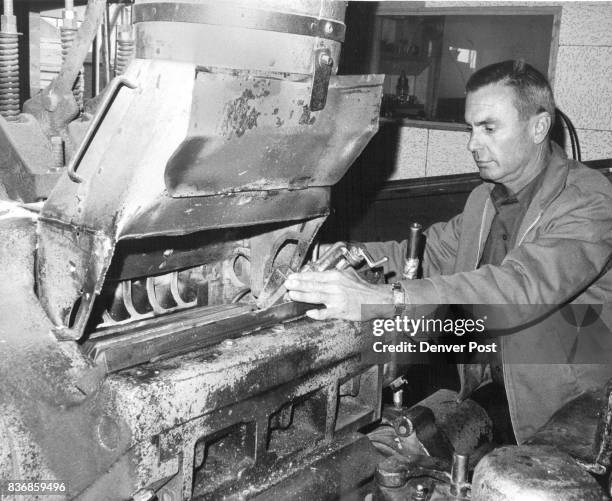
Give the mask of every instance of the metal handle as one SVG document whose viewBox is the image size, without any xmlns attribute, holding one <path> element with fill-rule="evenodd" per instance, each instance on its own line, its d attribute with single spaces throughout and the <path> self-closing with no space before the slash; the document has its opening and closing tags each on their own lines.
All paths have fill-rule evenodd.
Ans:
<svg viewBox="0 0 612 501">
<path fill-rule="evenodd" d="M 354 266 L 358 265 L 361 261 L 365 261 L 367 266 L 371 269 L 377 268 L 383 264 L 388 261 L 388 257 L 384 257 L 377 261 L 374 261 L 371 255 L 362 247 L 354 246 L 348 250 L 347 260 Z"/>
<path fill-rule="evenodd" d="M 410 280 L 416 279 L 420 262 L 419 257 L 419 253 L 421 244 L 422 230 L 421 224 L 415 222 L 411 224 L 407 246 L 405 262 L 404 264 L 403 277 Z"/>
<path fill-rule="evenodd" d="M 118 93 L 120 87 L 125 86 L 133 90 L 137 85 L 123 76 L 115 77 L 110 83 L 100 104 L 98 111 L 94 117 L 90 126 L 87 130 L 84 137 L 77 150 L 71 159 L 67 167 L 67 173 L 70 179 L 76 183 L 80 183 L 84 180 L 76 174 L 76 170 L 81 160 L 101 122 Z"/>
</svg>

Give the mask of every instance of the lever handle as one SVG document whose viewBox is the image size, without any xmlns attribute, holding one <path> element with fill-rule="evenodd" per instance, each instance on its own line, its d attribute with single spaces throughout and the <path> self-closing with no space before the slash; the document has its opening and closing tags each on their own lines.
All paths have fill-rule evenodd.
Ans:
<svg viewBox="0 0 612 501">
<path fill-rule="evenodd" d="M 388 261 L 388 257 L 383 257 L 376 262 L 365 248 L 358 246 L 351 246 L 344 254 L 347 261 L 351 266 L 355 267 L 359 265 L 364 260 L 366 264 L 370 269 L 376 268 Z"/>
</svg>

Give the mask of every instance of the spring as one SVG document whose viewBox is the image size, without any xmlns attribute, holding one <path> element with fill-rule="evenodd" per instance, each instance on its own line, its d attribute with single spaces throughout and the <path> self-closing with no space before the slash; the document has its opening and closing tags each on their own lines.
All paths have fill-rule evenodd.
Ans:
<svg viewBox="0 0 612 501">
<path fill-rule="evenodd" d="M 13 121 L 17 120 L 20 112 L 19 75 L 18 46 L 18 33 L 0 33 L 0 113 L 7 121 Z"/>
<path fill-rule="evenodd" d="M 118 38 L 116 42 L 115 69 L 115 76 L 123 75 L 126 70 L 134 55 L 135 43 L 133 39 L 122 39 Z"/>
<path fill-rule="evenodd" d="M 62 57 L 62 61 L 64 61 L 68 52 L 68 51 L 73 44 L 76 37 L 77 30 L 72 28 L 60 28 L 61 35 Z M 79 107 L 79 111 L 83 109 L 84 91 L 84 75 L 83 68 L 81 68 L 73 86 L 73 95 Z"/>
</svg>

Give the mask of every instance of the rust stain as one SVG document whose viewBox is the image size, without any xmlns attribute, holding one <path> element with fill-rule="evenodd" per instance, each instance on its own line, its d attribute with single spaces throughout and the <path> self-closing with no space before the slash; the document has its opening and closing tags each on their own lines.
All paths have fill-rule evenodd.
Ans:
<svg viewBox="0 0 612 501">
<path fill-rule="evenodd" d="M 234 133 L 239 138 L 248 130 L 257 127 L 257 119 L 261 113 L 249 102 L 256 98 L 251 89 L 245 89 L 241 96 L 229 102 L 225 105 L 224 114 L 225 118 L 222 127 L 223 134 L 230 139 Z"/>
<path fill-rule="evenodd" d="M 302 114 L 299 119 L 299 124 L 302 125 L 312 125 L 316 121 L 316 117 L 312 116 L 311 117 L 311 112 L 309 106 L 305 105 L 302 108 Z"/>
</svg>

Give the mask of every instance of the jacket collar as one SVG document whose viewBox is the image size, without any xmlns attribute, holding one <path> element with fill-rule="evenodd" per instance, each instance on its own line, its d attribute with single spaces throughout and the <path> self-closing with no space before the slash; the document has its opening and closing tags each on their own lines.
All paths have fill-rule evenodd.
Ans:
<svg viewBox="0 0 612 501">
<path fill-rule="evenodd" d="M 544 168 L 544 176 L 540 190 L 536 193 L 531 206 L 537 205 L 538 209 L 545 207 L 556 198 L 565 186 L 569 170 L 569 160 L 564 150 L 555 142 L 551 141 L 550 143 L 552 151 L 547 164 Z M 489 197 L 495 185 L 494 183 L 485 183 Z"/>
<path fill-rule="evenodd" d="M 539 219 L 544 208 L 548 206 L 561 192 L 565 187 L 569 170 L 569 162 L 564 150 L 556 143 L 551 141 L 551 154 L 547 163 L 539 191 L 536 193 L 525 214 L 518 230 L 516 241 L 516 245 L 520 245 L 526 235 L 536 224 Z M 486 240 L 488 236 L 495 211 L 490 196 L 494 183 L 486 183 L 487 194 L 484 203 L 484 208 L 481 221 L 476 259 L 476 267 Z"/>
<path fill-rule="evenodd" d="M 534 202 L 538 202 L 539 208 L 543 208 L 549 205 L 560 193 L 565 187 L 569 171 L 569 159 L 564 151 L 557 143 L 550 141 L 552 151 L 548 163 L 545 168 L 544 176 L 541 188 L 534 198 Z"/>
</svg>

